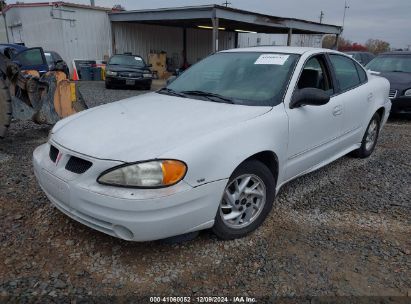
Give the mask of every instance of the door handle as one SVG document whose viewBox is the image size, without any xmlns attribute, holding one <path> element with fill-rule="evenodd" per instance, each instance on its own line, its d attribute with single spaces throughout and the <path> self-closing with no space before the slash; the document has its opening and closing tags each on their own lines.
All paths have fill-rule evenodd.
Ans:
<svg viewBox="0 0 411 304">
<path fill-rule="evenodd" d="M 369 93 L 367 97 L 367 101 L 370 102 L 372 101 L 374 96 L 373 93 Z"/>
<path fill-rule="evenodd" d="M 334 116 L 337 116 L 342 114 L 342 106 L 340 105 L 336 106 L 335 106 L 332 113 L 333 113 Z"/>
</svg>

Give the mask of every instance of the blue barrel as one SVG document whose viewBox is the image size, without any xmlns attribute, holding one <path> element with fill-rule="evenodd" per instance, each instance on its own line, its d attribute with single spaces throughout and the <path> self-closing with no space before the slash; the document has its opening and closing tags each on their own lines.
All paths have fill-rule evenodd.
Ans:
<svg viewBox="0 0 411 304">
<path fill-rule="evenodd" d="M 93 70 L 93 80 L 96 81 L 101 81 L 102 79 L 102 68 L 100 67 L 96 67 L 92 68 Z"/>
<path fill-rule="evenodd" d="M 81 67 L 80 70 L 80 80 L 88 81 L 93 80 L 93 68 L 91 67 Z"/>
</svg>

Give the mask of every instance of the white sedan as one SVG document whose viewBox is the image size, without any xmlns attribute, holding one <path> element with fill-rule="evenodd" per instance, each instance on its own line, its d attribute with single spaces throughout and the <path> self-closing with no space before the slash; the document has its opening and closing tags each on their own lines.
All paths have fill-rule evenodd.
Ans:
<svg viewBox="0 0 411 304">
<path fill-rule="evenodd" d="M 367 157 L 374 151 L 379 133 L 390 113 L 389 86 L 388 80 L 370 74 L 352 58 L 336 51 L 321 49 L 278 47 L 256 47 L 219 52 L 206 58 L 193 66 L 161 90 L 90 109 L 62 120 L 55 125 L 48 141 L 34 151 L 34 172 L 42 188 L 52 203 L 66 215 L 92 228 L 125 240 L 144 241 L 160 239 L 210 228 L 223 240 L 242 237 L 260 226 L 272 208 L 276 193 L 288 181 L 319 168 L 350 152 L 357 157 Z"/>
</svg>

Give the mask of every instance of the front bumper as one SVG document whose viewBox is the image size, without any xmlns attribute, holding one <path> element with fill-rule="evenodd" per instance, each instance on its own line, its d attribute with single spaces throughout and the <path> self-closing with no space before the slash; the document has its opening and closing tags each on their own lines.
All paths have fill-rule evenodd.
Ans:
<svg viewBox="0 0 411 304">
<path fill-rule="evenodd" d="M 396 113 L 401 114 L 399 113 L 411 114 L 411 96 L 402 96 L 392 99 L 391 102 L 392 102 L 391 113 Z"/>
<path fill-rule="evenodd" d="M 33 160 L 34 172 L 41 187 L 51 202 L 61 211 L 70 217 L 90 227 L 105 233 L 122 239 L 136 241 L 146 241 L 155 240 L 213 227 L 214 220 L 227 180 L 221 180 L 193 188 L 183 181 L 171 187 L 159 189 L 131 189 L 100 185 L 96 181 L 98 174 L 107 169 L 119 164 L 121 162 L 95 159 L 68 150 L 55 143 L 51 143 L 59 150 L 62 155 L 57 165 L 49 157 L 50 144 L 48 143 L 37 148 L 33 154 Z M 83 174 L 72 173 L 64 168 L 71 155 L 77 157 L 91 161 L 94 165 Z"/>
<path fill-rule="evenodd" d="M 106 76 L 105 80 L 107 84 L 117 86 L 142 86 L 146 87 L 151 85 L 152 81 L 152 78 L 142 78 L 144 77 L 136 78 L 129 78 L 117 76 Z"/>
</svg>

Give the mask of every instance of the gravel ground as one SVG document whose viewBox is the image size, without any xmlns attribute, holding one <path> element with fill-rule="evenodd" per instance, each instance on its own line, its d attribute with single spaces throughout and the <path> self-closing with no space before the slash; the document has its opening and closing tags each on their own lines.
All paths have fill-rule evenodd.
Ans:
<svg viewBox="0 0 411 304">
<path fill-rule="evenodd" d="M 127 90 L 123 89 L 105 89 L 104 81 L 80 81 L 78 83 L 79 89 L 88 106 L 93 107 L 98 105 L 115 101 L 142 94 L 149 92 L 144 90 L 134 89 Z M 161 82 L 157 80 L 153 80 L 152 91 L 161 88 Z"/>
<path fill-rule="evenodd" d="M 46 141 L 49 128 L 28 122 L 14 122 L 7 137 L 0 142 L 0 284 L 0 302 L 10 296 L 26 297 L 45 296 L 56 301 L 62 296 L 90 298 L 96 296 L 144 296 L 135 303 L 149 302 L 147 296 L 256 296 L 260 302 L 270 302 L 259 297 L 294 297 L 339 296 L 401 296 L 397 300 L 409 304 L 411 292 L 411 120 L 397 119 L 389 121 L 380 138 L 376 151 L 370 158 L 361 160 L 345 157 L 320 170 L 291 182 L 281 190 L 271 213 L 261 228 L 246 238 L 232 241 L 218 241 L 209 231 L 204 231 L 195 240 L 181 244 L 167 244 L 160 242 L 136 243 L 121 241 L 88 228 L 66 217 L 51 205 L 36 183 L 31 166 L 31 153 L 36 146 Z M 82 92 L 91 105 L 137 94 L 141 91 L 106 91 L 101 83 L 96 83 L 94 93 L 90 87 Z M 373 303 L 376 298 L 363 298 Z"/>
</svg>

